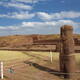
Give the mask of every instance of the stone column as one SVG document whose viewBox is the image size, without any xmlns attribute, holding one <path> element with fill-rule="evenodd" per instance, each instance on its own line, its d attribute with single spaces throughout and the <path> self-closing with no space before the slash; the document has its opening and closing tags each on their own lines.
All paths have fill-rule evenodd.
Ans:
<svg viewBox="0 0 80 80">
<path fill-rule="evenodd" d="M 75 75 L 71 74 L 76 72 L 76 66 L 74 52 L 74 45 L 73 34 L 73 30 L 72 26 L 64 25 L 65 26 L 61 27 L 61 44 L 60 57 L 60 71 L 66 74 L 64 74 L 64 78 L 67 78 L 72 80 L 76 80 L 75 77 Z M 66 73 L 68 73 L 70 74 L 68 74 Z"/>
</svg>

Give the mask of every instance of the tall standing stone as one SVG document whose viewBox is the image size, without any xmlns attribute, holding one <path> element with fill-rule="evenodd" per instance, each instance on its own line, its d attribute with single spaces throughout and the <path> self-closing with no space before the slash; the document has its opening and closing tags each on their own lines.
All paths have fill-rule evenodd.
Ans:
<svg viewBox="0 0 80 80">
<path fill-rule="evenodd" d="M 67 74 L 64 74 L 64 78 L 67 78 L 72 80 L 76 80 L 75 77 L 75 75 L 71 74 L 76 72 L 76 66 L 74 52 L 74 45 L 73 34 L 73 30 L 72 26 L 64 25 L 65 26 L 61 27 L 61 44 L 60 57 L 60 71 Z"/>
</svg>

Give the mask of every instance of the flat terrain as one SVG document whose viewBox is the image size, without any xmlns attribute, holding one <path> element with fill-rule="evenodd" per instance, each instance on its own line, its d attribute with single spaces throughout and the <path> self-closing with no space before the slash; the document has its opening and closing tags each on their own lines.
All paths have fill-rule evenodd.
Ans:
<svg viewBox="0 0 80 80">
<path fill-rule="evenodd" d="M 59 68 L 59 53 L 57 53 L 53 52 L 53 61 L 51 64 L 50 59 L 50 53 L 48 52 L 36 52 L 28 51 L 30 52 L 26 51 L 21 51 L 23 52 L 15 51 L 0 51 L 0 61 L 3 61 L 4 63 L 4 80 L 64 80 L 62 76 L 60 75 Z M 77 69 L 78 72 L 80 69 L 80 54 L 76 53 L 78 54 L 75 54 L 76 58 L 76 62 L 78 67 L 78 71 Z M 78 73 L 76 78 L 78 78 L 78 80 L 80 80 L 80 73 Z"/>
</svg>

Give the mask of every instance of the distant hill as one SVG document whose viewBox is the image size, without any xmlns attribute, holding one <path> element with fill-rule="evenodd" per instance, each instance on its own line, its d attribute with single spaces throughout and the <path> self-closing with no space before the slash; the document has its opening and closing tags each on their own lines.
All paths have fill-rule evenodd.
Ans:
<svg viewBox="0 0 80 80">
<path fill-rule="evenodd" d="M 26 45 L 29 45 L 33 43 L 35 39 L 36 40 L 49 40 L 56 39 L 60 38 L 60 35 L 58 34 L 44 35 L 39 35 L 35 34 L 37 35 L 20 35 L 6 36 L 0 37 L 0 47 L 3 48 L 1 47 L 8 48 L 13 48 L 26 47 Z M 77 35 L 73 35 L 75 36 L 73 37 L 80 38 L 80 35 L 78 34 Z"/>
</svg>

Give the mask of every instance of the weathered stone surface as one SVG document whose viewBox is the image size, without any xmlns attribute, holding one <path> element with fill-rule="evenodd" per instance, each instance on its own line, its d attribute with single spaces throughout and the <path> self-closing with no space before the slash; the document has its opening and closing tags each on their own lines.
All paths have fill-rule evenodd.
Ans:
<svg viewBox="0 0 80 80">
<path fill-rule="evenodd" d="M 61 27 L 61 43 L 60 56 L 60 68 L 61 72 L 66 73 L 75 73 L 76 71 L 76 66 L 74 52 L 74 45 L 73 34 L 73 30 L 72 26 L 64 25 L 65 26 Z M 75 75 L 70 74 L 66 74 L 65 73 L 64 78 L 68 78 L 73 80 L 77 80 L 75 78 Z"/>
</svg>

